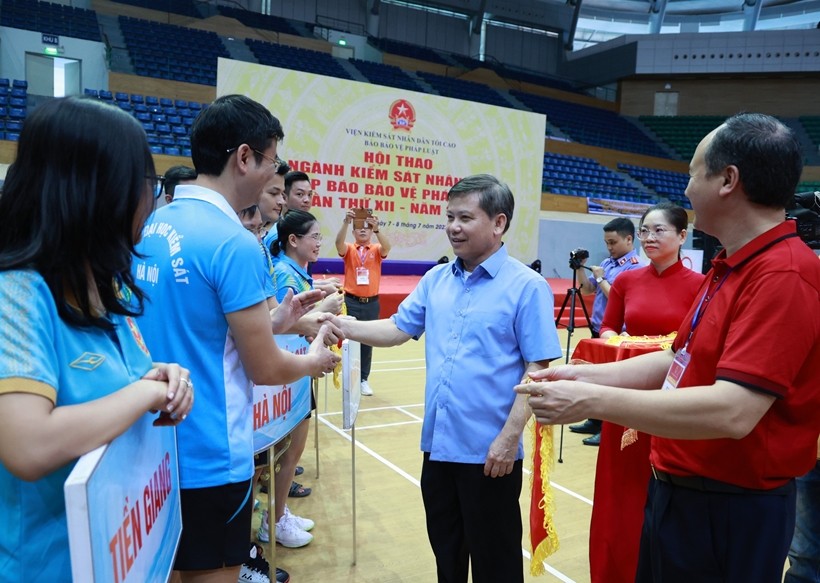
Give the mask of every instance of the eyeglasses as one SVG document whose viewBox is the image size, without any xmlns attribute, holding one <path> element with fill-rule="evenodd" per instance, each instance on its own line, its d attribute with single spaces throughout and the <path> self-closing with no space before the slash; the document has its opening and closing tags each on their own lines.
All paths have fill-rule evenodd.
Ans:
<svg viewBox="0 0 820 583">
<path fill-rule="evenodd" d="M 323 240 L 323 236 L 319 233 L 314 233 L 312 234 L 298 234 L 295 236 L 302 238 L 306 237 L 314 239 L 316 242 L 321 243 Z"/>
<path fill-rule="evenodd" d="M 284 164 L 284 161 L 277 157 L 275 158 L 269 156 L 257 149 L 252 148 L 253 152 L 254 152 L 270 162 L 274 173 L 278 172 L 279 168 Z M 227 154 L 237 150 L 238 146 L 226 150 Z"/>
<path fill-rule="evenodd" d="M 673 229 L 669 229 L 662 227 L 656 227 L 653 229 L 641 228 L 638 232 L 637 237 L 641 240 L 645 240 L 652 236 L 657 240 L 664 237 L 667 233 L 675 231 Z"/>
<path fill-rule="evenodd" d="M 152 185 L 153 195 L 154 199 L 158 199 L 161 195 L 164 189 L 165 181 L 165 177 L 161 175 L 154 176 L 147 176 L 146 178 L 152 182 L 153 186 Z"/>
</svg>

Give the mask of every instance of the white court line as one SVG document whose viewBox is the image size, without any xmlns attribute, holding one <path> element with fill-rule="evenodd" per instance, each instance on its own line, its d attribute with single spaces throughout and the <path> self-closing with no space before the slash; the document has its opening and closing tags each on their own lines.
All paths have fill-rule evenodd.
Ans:
<svg viewBox="0 0 820 583">
<path fill-rule="evenodd" d="M 362 431 L 364 430 L 390 428 L 393 427 L 413 424 L 414 425 L 418 425 L 422 420 L 414 420 L 416 419 L 410 421 L 396 422 L 386 424 L 361 426 L 357 424 L 356 427 L 357 431 Z"/>
<path fill-rule="evenodd" d="M 593 505 L 593 501 L 551 480 L 550 481 L 551 486 L 558 490 L 563 492 L 570 496 L 575 498 L 590 505 Z M 526 468 L 523 468 L 523 472 L 528 475 L 532 474 L 532 471 Z"/>
<path fill-rule="evenodd" d="M 420 489 L 420 482 L 405 471 L 360 442 L 357 439 L 354 444 L 360 449 L 385 465 L 413 484 Z M 351 436 L 344 430 L 339 428 L 323 417 L 327 414 L 319 414 L 317 417 L 323 424 L 348 441 L 352 440 Z M 575 581 L 549 565 L 545 560 L 543 565 L 548 572 L 564 583 L 575 583 Z M 551 484 L 558 489 L 583 500 L 587 500 L 558 485 L 551 481 Z M 529 560 L 531 556 L 527 550 L 522 547 L 522 555 Z M 397 407 L 383 407 L 379 409 L 399 408 Z M 391 425 L 407 424 L 403 422 Z M 359 430 L 364 429 L 357 426 Z"/>
<path fill-rule="evenodd" d="M 363 444 L 356 439 L 355 445 L 363 451 L 382 463 L 403 477 L 420 489 L 420 484 L 418 480 L 391 462 Z M 320 421 L 346 440 L 351 442 L 351 436 L 344 431 L 323 418 L 322 413 L 317 417 Z"/>
<path fill-rule="evenodd" d="M 403 406 L 397 406 L 396 409 L 420 422 L 423 421 L 423 418 L 418 416 L 414 415 L 408 411 L 405 410 Z"/>
<path fill-rule="evenodd" d="M 379 364 L 390 363 L 394 363 L 417 362 L 423 362 L 426 360 L 423 358 L 417 358 L 415 359 L 411 359 L 389 360 L 379 360 Z"/>
<path fill-rule="evenodd" d="M 424 405 L 422 402 L 417 404 L 413 404 L 398 406 L 389 406 L 366 408 L 364 409 L 360 408 L 358 413 L 366 412 L 399 409 L 403 407 L 411 408 L 414 407 L 423 407 Z M 342 411 L 334 411 L 322 413 L 323 416 L 337 416 L 342 414 Z"/>
</svg>

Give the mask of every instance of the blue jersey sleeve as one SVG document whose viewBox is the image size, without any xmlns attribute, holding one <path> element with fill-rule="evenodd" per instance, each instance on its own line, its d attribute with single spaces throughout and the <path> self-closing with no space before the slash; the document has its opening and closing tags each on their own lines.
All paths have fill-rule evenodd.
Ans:
<svg viewBox="0 0 820 583">
<path fill-rule="evenodd" d="M 56 344 L 54 322 L 59 318 L 48 287 L 39 275 L 32 271 L 0 271 L 0 348 L 0 378 L 24 378 L 44 383 L 56 389 L 58 382 L 58 369 L 55 348 Z"/>
<path fill-rule="evenodd" d="M 231 236 L 217 248 L 210 265 L 211 273 L 210 280 L 214 286 L 219 297 L 224 313 L 229 313 L 244 309 L 266 300 L 266 291 L 265 275 L 259 267 L 259 245 L 247 230 Z"/>
</svg>

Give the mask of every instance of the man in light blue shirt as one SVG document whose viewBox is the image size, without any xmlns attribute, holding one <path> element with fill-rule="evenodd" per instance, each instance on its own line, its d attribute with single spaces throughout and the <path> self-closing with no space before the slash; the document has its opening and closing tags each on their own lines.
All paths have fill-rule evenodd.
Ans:
<svg viewBox="0 0 820 583">
<path fill-rule="evenodd" d="M 588 277 L 585 270 L 586 258 L 580 262 L 581 267 L 575 269 L 578 280 L 578 287 L 582 294 L 595 294 L 590 324 L 593 338 L 598 338 L 601 324 L 603 319 L 611 286 L 620 273 L 633 269 L 643 267 L 634 248 L 635 230 L 633 222 L 629 218 L 619 217 L 610 221 L 603 226 L 604 239 L 609 255 L 600 265 L 593 265 L 590 269 L 592 277 Z M 596 446 L 600 445 L 601 419 L 588 419 L 584 423 L 568 426 L 572 432 L 592 435 L 582 440 L 585 445 Z"/>
<path fill-rule="evenodd" d="M 523 452 L 521 434 L 531 412 L 525 400 L 512 394 L 512 387 L 530 371 L 541 369 L 562 354 L 553 319 L 553 296 L 544 278 L 508 254 L 501 239 L 513 218 L 514 200 L 508 186 L 489 175 L 476 175 L 462 179 L 448 193 L 446 232 L 458 260 L 432 268 L 390 319 L 362 322 L 349 319 L 338 319 L 345 336 L 378 347 L 398 345 L 427 331 L 425 411 L 421 441 L 424 457 L 421 480 L 428 534 L 436 558 L 439 581 L 466 582 L 470 563 L 474 582 L 523 582 L 522 531 L 519 503 Z"/>
</svg>

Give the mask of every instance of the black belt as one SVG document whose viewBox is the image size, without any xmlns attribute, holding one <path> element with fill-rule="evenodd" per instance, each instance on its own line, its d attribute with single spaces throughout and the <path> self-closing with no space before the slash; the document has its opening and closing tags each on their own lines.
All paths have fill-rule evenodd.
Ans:
<svg viewBox="0 0 820 583">
<path fill-rule="evenodd" d="M 767 490 L 746 488 L 721 481 L 699 476 L 680 476 L 671 474 L 657 469 L 652 466 L 653 475 L 657 480 L 668 483 L 675 486 L 698 491 L 718 493 L 753 495 L 788 495 L 794 488 L 794 481 L 792 480 L 783 485 L 776 488 Z"/>
<path fill-rule="evenodd" d="M 349 297 L 361 303 L 367 303 L 378 300 L 379 296 L 377 295 L 372 296 L 368 297 L 360 297 L 346 292 L 346 297 Z"/>
</svg>

